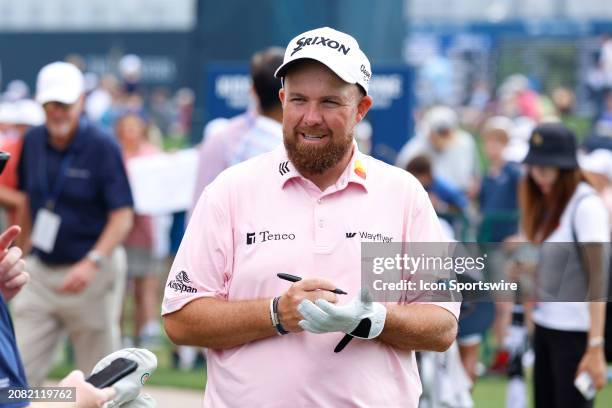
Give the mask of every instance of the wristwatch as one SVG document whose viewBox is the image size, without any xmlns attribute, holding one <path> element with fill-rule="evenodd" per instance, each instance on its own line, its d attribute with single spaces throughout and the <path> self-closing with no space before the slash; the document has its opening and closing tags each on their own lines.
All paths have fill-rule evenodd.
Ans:
<svg viewBox="0 0 612 408">
<path fill-rule="evenodd" d="M 589 339 L 588 342 L 588 347 L 590 348 L 599 347 L 603 345 L 604 345 L 605 341 L 603 336 L 597 336 L 599 337 L 594 337 Z"/>
<path fill-rule="evenodd" d="M 103 262 L 105 258 L 99 251 L 95 250 L 90 250 L 87 254 L 86 258 L 91 261 L 97 266 L 95 267 L 101 268 Z"/>
</svg>

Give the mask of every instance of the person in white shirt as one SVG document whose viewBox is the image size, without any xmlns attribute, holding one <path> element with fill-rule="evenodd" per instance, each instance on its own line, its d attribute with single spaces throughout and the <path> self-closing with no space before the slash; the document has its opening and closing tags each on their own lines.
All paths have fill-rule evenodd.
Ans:
<svg viewBox="0 0 612 408">
<path fill-rule="evenodd" d="M 472 135 L 459 128 L 459 122 L 457 114 L 450 108 L 445 106 L 438 106 L 429 110 L 424 117 L 422 129 L 404 145 L 396 159 L 396 166 L 403 168 L 415 157 L 424 154 L 431 158 L 435 177 L 440 177 L 452 184 L 472 198 L 477 191 L 478 179 L 480 172 L 476 145 Z"/>
<path fill-rule="evenodd" d="M 577 164 L 575 135 L 559 123 L 545 123 L 535 128 L 531 135 L 528 154 L 524 161 L 527 166 L 527 175 L 520 186 L 521 227 L 529 241 L 540 244 L 540 254 L 537 266 L 538 295 L 533 317 L 535 324 L 535 367 L 534 371 L 535 407 L 557 408 L 562 407 L 593 407 L 593 400 L 587 400 L 574 385 L 575 378 L 584 372 L 588 373 L 596 389 L 602 389 L 606 380 L 606 366 L 604 354 L 604 342 L 605 302 L 580 300 L 604 299 L 607 265 L 606 245 L 609 241 L 610 227 L 607 211 L 601 199 L 585 180 Z"/>
</svg>

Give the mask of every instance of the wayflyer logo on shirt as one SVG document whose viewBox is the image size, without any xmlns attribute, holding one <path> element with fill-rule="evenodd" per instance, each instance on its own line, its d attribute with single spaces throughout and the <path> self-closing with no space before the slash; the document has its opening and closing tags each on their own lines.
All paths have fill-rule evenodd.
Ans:
<svg viewBox="0 0 612 408">
<path fill-rule="evenodd" d="M 362 241 L 377 242 L 388 243 L 393 242 L 393 236 L 387 236 L 381 233 L 374 233 L 363 231 L 358 232 L 346 232 L 345 237 L 349 239 L 356 237 L 359 233 L 359 237 Z"/>
</svg>

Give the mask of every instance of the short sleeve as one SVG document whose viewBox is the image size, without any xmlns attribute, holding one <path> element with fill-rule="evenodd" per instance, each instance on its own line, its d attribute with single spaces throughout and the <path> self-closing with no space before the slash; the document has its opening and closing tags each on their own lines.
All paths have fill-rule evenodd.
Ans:
<svg viewBox="0 0 612 408">
<path fill-rule="evenodd" d="M 198 298 L 207 297 L 213 297 L 221 299 L 227 299 L 229 283 L 232 275 L 233 259 L 233 230 L 228 210 L 229 206 L 222 190 L 216 182 L 206 188 L 195 208 L 170 271 L 166 285 L 162 307 L 162 316 L 179 310 L 188 303 Z"/>
<path fill-rule="evenodd" d="M 105 154 L 102 159 L 103 165 L 102 178 L 103 188 L 103 196 L 108 210 L 111 211 L 125 207 L 133 207 L 133 201 L 125 166 L 118 146 L 114 143 L 110 141 L 105 141 Z"/>
<path fill-rule="evenodd" d="M 413 215 L 409 225 L 408 237 L 410 242 L 430 242 L 434 243 L 447 242 L 450 240 L 444 234 L 439 219 L 425 190 L 419 185 L 415 190 L 414 210 L 410 212 Z M 450 302 L 417 302 L 424 304 L 430 304 L 438 306 L 447 310 L 457 319 L 459 318 L 460 308 L 460 302 Z"/>
<path fill-rule="evenodd" d="M 611 233 L 610 222 L 607 211 L 602 200 L 598 195 L 593 194 L 584 198 L 579 202 L 575 211 L 574 226 L 577 238 L 579 242 L 609 242 Z"/>
</svg>

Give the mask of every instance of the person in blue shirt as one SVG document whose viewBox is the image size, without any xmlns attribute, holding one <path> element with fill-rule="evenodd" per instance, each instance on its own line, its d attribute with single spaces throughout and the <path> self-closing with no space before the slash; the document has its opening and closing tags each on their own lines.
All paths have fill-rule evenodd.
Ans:
<svg viewBox="0 0 612 408">
<path fill-rule="evenodd" d="M 445 180 L 439 177 L 433 175 L 431 159 L 425 155 L 418 155 L 411 160 L 406 166 L 406 170 L 416 177 L 420 181 L 424 188 L 429 194 L 431 200 L 435 210 L 438 215 L 442 215 L 450 213 L 461 213 L 468 207 L 468 201 L 466 196 L 462 191 Z"/>
<path fill-rule="evenodd" d="M 31 237 L 32 253 L 28 260 L 28 268 L 33 281 L 12 301 L 17 339 L 29 385 L 40 386 L 48 374 L 56 346 L 67 330 L 74 348 L 77 367 L 85 372 L 90 371 L 98 360 L 120 347 L 119 319 L 126 274 L 125 253 L 120 246 L 133 224 L 132 197 L 120 150 L 116 141 L 82 117 L 84 100 L 82 74 L 72 63 L 56 62 L 43 67 L 38 76 L 36 100 L 43 106 L 46 116 L 45 125 L 31 128 L 25 135 L 22 155 L 18 167 L 19 188 L 27 194 L 31 216 L 34 222 Z"/>
<path fill-rule="evenodd" d="M 487 170 L 483 177 L 478 198 L 482 222 L 480 228 L 479 241 L 486 242 L 502 242 L 507 238 L 517 233 L 518 227 L 518 187 L 522 174 L 520 167 L 516 164 L 508 162 L 504 159 L 503 152 L 508 143 L 512 121 L 504 117 L 493 117 L 486 122 L 482 134 L 483 145 L 488 164 Z"/>
</svg>

